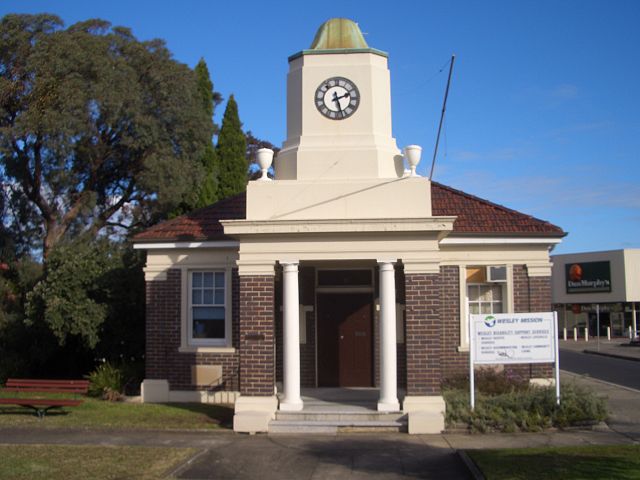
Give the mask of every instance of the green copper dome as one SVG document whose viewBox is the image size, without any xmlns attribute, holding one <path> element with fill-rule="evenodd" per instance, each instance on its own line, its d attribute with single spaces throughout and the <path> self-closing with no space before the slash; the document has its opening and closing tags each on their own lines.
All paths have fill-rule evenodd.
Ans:
<svg viewBox="0 0 640 480">
<path fill-rule="evenodd" d="M 368 46 L 358 26 L 354 21 L 343 18 L 333 18 L 322 24 L 318 30 L 310 49 L 315 50 L 355 49 L 366 49 Z"/>
</svg>

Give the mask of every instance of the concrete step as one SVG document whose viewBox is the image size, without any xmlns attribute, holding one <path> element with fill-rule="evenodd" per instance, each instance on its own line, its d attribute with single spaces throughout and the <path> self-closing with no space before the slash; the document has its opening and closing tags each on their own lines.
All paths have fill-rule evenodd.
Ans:
<svg viewBox="0 0 640 480">
<path fill-rule="evenodd" d="M 398 420 L 330 420 L 272 420 L 269 425 L 269 433 L 315 433 L 334 434 L 342 432 L 402 432 L 407 431 L 406 419 Z"/>
<path fill-rule="evenodd" d="M 399 421 L 405 415 L 401 412 L 380 412 L 368 410 L 367 411 L 335 410 L 336 409 L 322 411 L 308 410 L 305 408 L 304 410 L 295 412 L 279 411 L 276 412 L 276 420 L 297 421 L 342 421 L 346 422 L 351 421 L 359 422 L 376 421 Z"/>
</svg>

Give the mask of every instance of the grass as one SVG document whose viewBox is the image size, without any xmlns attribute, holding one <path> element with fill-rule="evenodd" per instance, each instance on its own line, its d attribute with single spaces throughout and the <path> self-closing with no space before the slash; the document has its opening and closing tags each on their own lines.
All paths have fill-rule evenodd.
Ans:
<svg viewBox="0 0 640 480">
<path fill-rule="evenodd" d="M 196 449 L 182 448 L 152 447 L 129 446 L 125 447 L 41 445 L 0 445 L 0 478 L 9 478 L 15 480 L 32 480 L 62 478 L 66 480 L 105 479 L 155 479 L 164 477 L 173 469 L 196 453 Z"/>
<path fill-rule="evenodd" d="M 610 479 L 623 480 L 640 479 L 640 445 L 597 446 L 591 445 L 575 447 L 554 447 L 519 449 L 481 450 L 470 450 L 466 452 L 482 471 L 487 480 L 535 480 Z"/>
<path fill-rule="evenodd" d="M 0 427 L 75 428 L 152 429 L 209 429 L 232 428 L 233 406 L 191 403 L 151 404 L 112 402 L 91 398 L 83 397 L 83 403 L 76 407 L 55 409 L 48 412 L 43 420 L 39 420 L 30 409 L 18 406 L 0 405 Z M 48 395 L 57 398 L 79 398 L 66 395 Z M 13 397 L 16 395 L 0 391 L 1 397 Z"/>
</svg>

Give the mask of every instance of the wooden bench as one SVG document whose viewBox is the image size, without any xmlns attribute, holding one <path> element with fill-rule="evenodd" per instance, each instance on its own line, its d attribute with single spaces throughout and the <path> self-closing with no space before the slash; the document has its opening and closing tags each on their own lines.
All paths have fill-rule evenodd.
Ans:
<svg viewBox="0 0 640 480">
<path fill-rule="evenodd" d="M 26 397 L 0 398 L 0 404 L 11 405 L 17 405 L 33 409 L 39 418 L 43 418 L 48 410 L 54 408 L 79 406 L 83 400 L 75 399 L 66 399 L 46 398 L 38 397 L 37 394 L 48 393 L 61 393 L 86 394 L 88 390 L 89 384 L 89 380 L 47 380 L 25 379 L 8 379 L 5 386 L 1 391 L 6 392 L 36 394 L 36 397 Z"/>
</svg>

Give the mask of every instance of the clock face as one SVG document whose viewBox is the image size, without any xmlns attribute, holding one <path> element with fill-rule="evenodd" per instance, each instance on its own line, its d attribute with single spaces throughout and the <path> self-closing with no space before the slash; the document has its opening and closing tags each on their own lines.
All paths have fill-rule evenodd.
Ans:
<svg viewBox="0 0 640 480">
<path fill-rule="evenodd" d="M 314 101 L 319 112 L 327 118 L 335 120 L 341 120 L 349 117 L 354 114 L 358 107 L 360 102 L 360 94 L 354 82 L 342 77 L 332 77 L 322 82 L 316 90 L 315 94 Z"/>
</svg>

